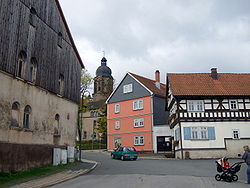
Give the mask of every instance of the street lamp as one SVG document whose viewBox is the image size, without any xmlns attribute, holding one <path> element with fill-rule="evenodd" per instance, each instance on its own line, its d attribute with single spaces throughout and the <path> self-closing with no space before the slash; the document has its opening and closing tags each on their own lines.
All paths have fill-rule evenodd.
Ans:
<svg viewBox="0 0 250 188">
<path fill-rule="evenodd" d="M 80 161 L 82 156 L 81 154 L 82 140 L 82 135 L 83 119 L 83 107 L 85 108 L 88 106 L 84 106 L 84 101 L 85 93 L 86 93 L 90 94 L 88 95 L 88 99 L 92 98 L 91 97 L 90 92 L 87 90 L 83 91 L 85 90 L 81 90 L 81 104 L 79 108 L 80 118 L 80 128 L 79 135 L 80 133 L 79 137 L 80 157 Z"/>
</svg>

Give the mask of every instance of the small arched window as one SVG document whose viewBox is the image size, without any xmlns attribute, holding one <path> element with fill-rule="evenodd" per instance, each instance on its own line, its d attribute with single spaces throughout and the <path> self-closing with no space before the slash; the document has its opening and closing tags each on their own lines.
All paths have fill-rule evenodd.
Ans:
<svg viewBox="0 0 250 188">
<path fill-rule="evenodd" d="M 16 73 L 17 77 L 24 78 L 25 76 L 25 70 L 26 62 L 27 54 L 23 51 L 22 50 L 19 54 L 18 61 L 17 69 L 15 70 L 17 70 Z"/>
<path fill-rule="evenodd" d="M 60 115 L 58 114 L 55 115 L 54 129 L 54 135 L 59 135 L 59 125 Z"/>
<path fill-rule="evenodd" d="M 36 27 L 36 17 L 37 13 L 35 9 L 33 7 L 30 9 L 29 22 L 33 27 Z"/>
<path fill-rule="evenodd" d="M 36 80 L 37 66 L 37 61 L 35 57 L 32 57 L 30 62 L 29 73 L 29 81 L 33 82 L 33 84 Z"/>
<path fill-rule="evenodd" d="M 58 41 L 57 42 L 58 46 L 62 48 L 62 33 L 60 31 L 58 34 Z"/>
<path fill-rule="evenodd" d="M 20 104 L 18 102 L 14 102 L 12 105 L 12 113 L 11 126 L 17 127 L 19 126 L 20 112 Z"/>
<path fill-rule="evenodd" d="M 14 102 L 12 105 L 12 110 L 20 110 L 20 106 L 18 102 Z"/>
<path fill-rule="evenodd" d="M 27 105 L 24 110 L 23 125 L 23 127 L 28 129 L 30 126 L 30 122 L 31 108 L 29 105 Z"/>
<path fill-rule="evenodd" d="M 60 115 L 58 114 L 55 115 L 55 120 L 59 121 L 60 117 Z"/>
<path fill-rule="evenodd" d="M 58 80 L 59 86 L 59 94 L 62 95 L 63 95 L 64 91 L 64 78 L 63 74 L 60 74 L 59 77 L 59 82 Z"/>
</svg>

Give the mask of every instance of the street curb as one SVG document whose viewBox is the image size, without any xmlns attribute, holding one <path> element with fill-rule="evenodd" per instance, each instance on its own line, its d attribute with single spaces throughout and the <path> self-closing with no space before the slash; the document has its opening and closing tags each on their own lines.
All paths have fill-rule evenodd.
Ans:
<svg viewBox="0 0 250 188">
<path fill-rule="evenodd" d="M 178 160 L 180 159 L 170 158 L 161 158 L 147 157 L 138 157 L 138 159 L 149 160 Z"/>
<path fill-rule="evenodd" d="M 75 176 L 73 176 L 69 178 L 67 178 L 61 181 L 55 182 L 51 184 L 44 186 L 40 187 L 42 188 L 51 187 L 51 186 L 59 184 L 70 180 L 86 174 L 90 172 L 96 168 L 98 164 L 98 162 L 89 160 L 82 159 L 81 162 L 91 163 L 94 164 L 91 168 L 87 169 L 84 170 L 84 171 L 80 173 Z"/>
<path fill-rule="evenodd" d="M 101 164 L 98 162 L 90 160 L 83 159 L 80 161 L 88 163 L 93 163 L 94 164 L 92 168 L 85 170 L 87 171 L 81 174 L 82 175 L 86 174 L 90 172 L 96 168 L 98 164 Z M 80 175 L 79 174 L 79 176 L 80 176 Z"/>
<path fill-rule="evenodd" d="M 41 188 L 50 187 L 70 180 L 86 174 L 90 172 L 96 168 L 99 163 L 95 161 L 88 160 L 82 159 L 81 161 L 85 163 L 92 163 L 93 165 L 91 168 L 77 171 L 67 170 L 51 175 L 33 180 L 13 186 L 15 188 L 22 188 L 26 187 L 35 188 Z M 40 183 L 39 181 L 43 180 L 41 179 L 46 179 L 54 176 L 59 176 L 59 179 L 56 180 L 51 182 Z"/>
</svg>

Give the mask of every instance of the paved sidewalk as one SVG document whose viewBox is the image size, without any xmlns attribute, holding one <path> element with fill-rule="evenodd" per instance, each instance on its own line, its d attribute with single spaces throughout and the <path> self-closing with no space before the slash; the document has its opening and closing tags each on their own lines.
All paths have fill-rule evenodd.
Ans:
<svg viewBox="0 0 250 188">
<path fill-rule="evenodd" d="M 87 173 L 92 170 L 96 167 L 98 163 L 94 161 L 86 160 L 83 159 L 81 164 L 74 166 L 67 170 L 51 175 L 45 177 L 32 180 L 18 185 L 12 186 L 12 188 L 39 188 L 51 186 L 68 180 L 72 179 Z"/>
</svg>

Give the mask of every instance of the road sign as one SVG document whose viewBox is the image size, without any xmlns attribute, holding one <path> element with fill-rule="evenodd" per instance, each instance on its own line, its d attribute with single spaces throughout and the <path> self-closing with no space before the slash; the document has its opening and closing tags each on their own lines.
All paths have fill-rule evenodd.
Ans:
<svg viewBox="0 0 250 188">
<path fill-rule="evenodd" d="M 102 133 L 98 133 L 100 137 L 104 134 Z"/>
</svg>

